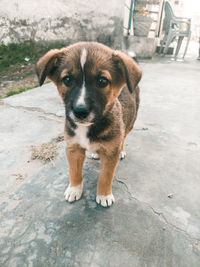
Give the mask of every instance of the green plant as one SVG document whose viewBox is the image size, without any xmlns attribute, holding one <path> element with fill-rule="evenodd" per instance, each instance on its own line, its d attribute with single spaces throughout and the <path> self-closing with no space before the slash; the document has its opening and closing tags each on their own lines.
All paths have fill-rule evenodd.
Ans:
<svg viewBox="0 0 200 267">
<path fill-rule="evenodd" d="M 0 74 L 4 72 L 9 68 L 12 66 L 17 66 L 24 63 L 25 65 L 27 62 L 35 63 L 39 57 L 51 49 L 58 48 L 58 49 L 63 47 L 67 45 L 62 42 L 54 42 L 46 44 L 42 44 L 33 42 L 31 41 L 26 41 L 28 42 L 20 43 L 12 43 L 7 45 L 3 44 L 0 45 Z"/>
<path fill-rule="evenodd" d="M 8 97 L 16 94 L 20 94 L 21 93 L 37 87 L 40 85 L 38 83 L 36 84 L 35 85 L 31 87 L 32 86 L 26 86 L 18 88 L 20 89 L 14 90 L 7 92 L 6 97 Z"/>
</svg>

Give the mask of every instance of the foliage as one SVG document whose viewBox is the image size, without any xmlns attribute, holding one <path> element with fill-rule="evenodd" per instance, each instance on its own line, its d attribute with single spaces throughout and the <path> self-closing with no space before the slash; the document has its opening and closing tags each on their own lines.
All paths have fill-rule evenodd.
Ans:
<svg viewBox="0 0 200 267">
<path fill-rule="evenodd" d="M 11 95 L 19 94 L 28 90 L 35 88 L 39 86 L 39 84 L 35 84 L 35 85 L 31 87 L 29 86 L 20 87 L 18 90 L 14 90 L 7 92 L 6 97 L 13 96 Z"/>
<path fill-rule="evenodd" d="M 35 63 L 40 56 L 41 56 L 49 50 L 51 49 L 58 48 L 58 49 L 63 47 L 67 45 L 61 42 L 54 42 L 46 44 L 42 44 L 33 42 L 31 41 L 27 41 L 29 42 L 19 43 L 21 44 L 12 43 L 7 45 L 3 44 L 0 45 L 0 74 L 4 72 L 6 72 L 6 70 L 12 66 L 18 66 L 21 64 L 26 64 L 28 60 L 28 62 Z"/>
</svg>

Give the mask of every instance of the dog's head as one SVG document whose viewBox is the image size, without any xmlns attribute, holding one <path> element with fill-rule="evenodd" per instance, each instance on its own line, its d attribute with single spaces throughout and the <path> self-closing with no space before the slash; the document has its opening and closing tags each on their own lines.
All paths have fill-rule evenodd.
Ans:
<svg viewBox="0 0 200 267">
<path fill-rule="evenodd" d="M 100 118 L 111 108 L 126 83 L 130 93 L 134 90 L 141 78 L 141 70 L 132 58 L 121 52 L 113 50 L 99 43 L 87 43 L 81 42 L 59 50 L 55 49 L 50 51 L 39 60 L 36 66 L 36 70 L 39 80 L 41 86 L 44 82 L 46 77 L 50 78 L 56 85 L 65 105 L 67 119 L 76 124 L 92 124 Z"/>
</svg>

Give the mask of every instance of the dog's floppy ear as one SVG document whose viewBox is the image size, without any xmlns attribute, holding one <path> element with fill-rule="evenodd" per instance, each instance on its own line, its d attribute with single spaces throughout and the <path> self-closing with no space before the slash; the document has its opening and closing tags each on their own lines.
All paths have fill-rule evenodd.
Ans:
<svg viewBox="0 0 200 267">
<path fill-rule="evenodd" d="M 128 88 L 130 92 L 133 92 L 140 80 L 142 76 L 142 72 L 140 68 L 136 62 L 129 56 L 124 53 L 119 51 L 115 51 L 113 54 L 113 59 L 118 68 L 121 71 Z"/>
<path fill-rule="evenodd" d="M 59 51 L 61 50 L 55 49 L 48 51 L 42 58 L 40 58 L 36 65 L 36 71 L 38 78 L 40 86 L 43 84 L 46 78 L 47 77 L 51 79 L 53 78 L 53 74 L 54 74 L 60 62 L 63 53 Z"/>
</svg>

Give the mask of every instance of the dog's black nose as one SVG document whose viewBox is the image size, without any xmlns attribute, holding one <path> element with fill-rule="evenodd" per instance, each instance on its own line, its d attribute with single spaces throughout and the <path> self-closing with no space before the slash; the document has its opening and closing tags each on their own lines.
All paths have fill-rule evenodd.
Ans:
<svg viewBox="0 0 200 267">
<path fill-rule="evenodd" d="M 73 107 L 73 112 L 76 117 L 80 119 L 85 119 L 89 114 L 89 110 L 87 106 L 85 105 L 77 105 Z"/>
</svg>

